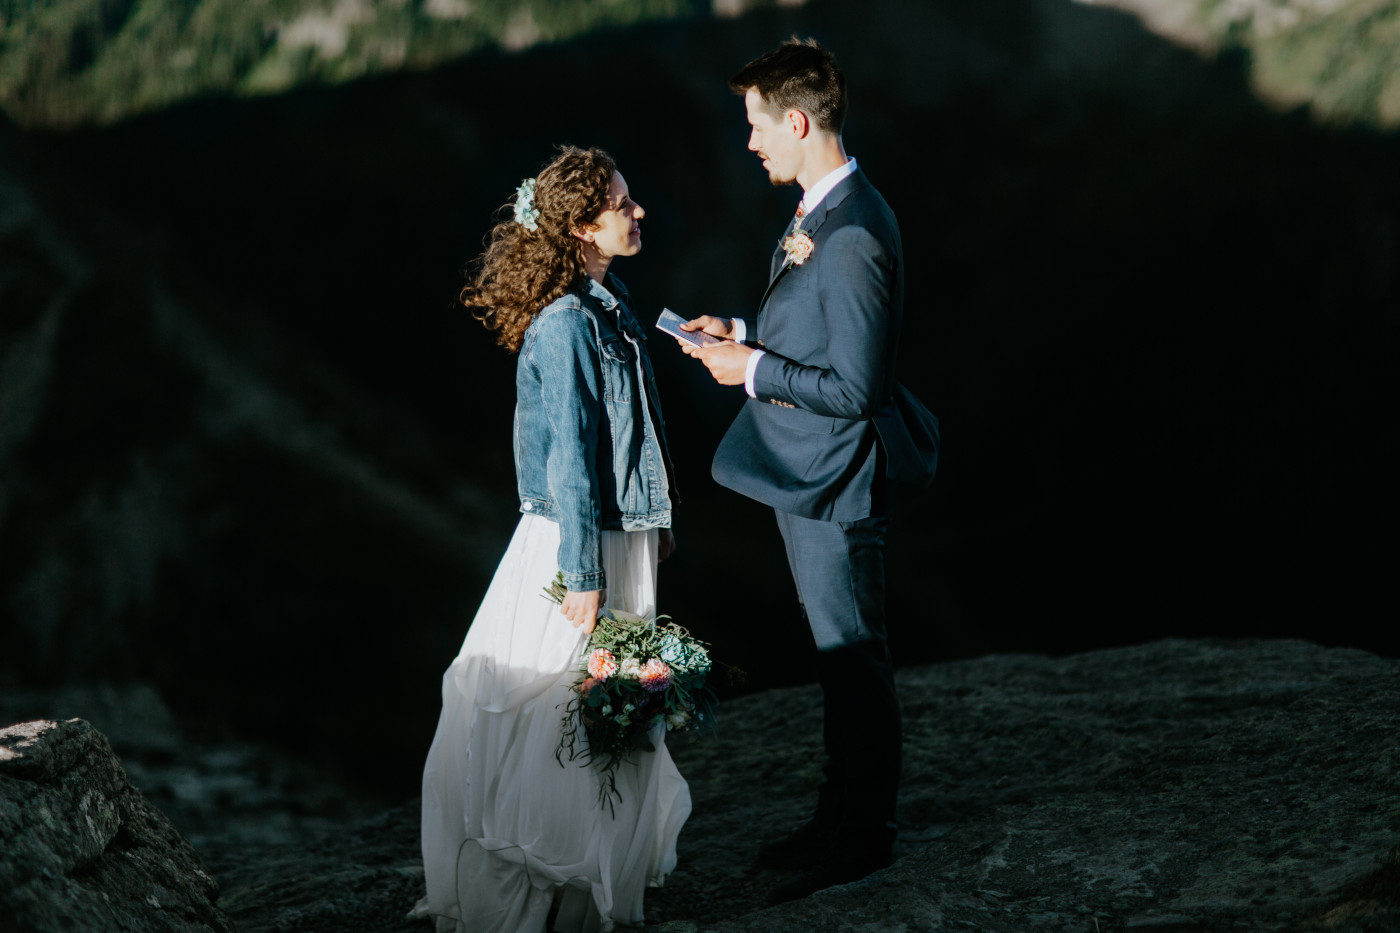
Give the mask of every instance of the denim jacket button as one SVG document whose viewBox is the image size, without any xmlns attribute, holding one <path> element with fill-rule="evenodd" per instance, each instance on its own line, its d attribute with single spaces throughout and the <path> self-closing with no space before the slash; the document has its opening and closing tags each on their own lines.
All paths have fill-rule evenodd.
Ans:
<svg viewBox="0 0 1400 933">
<path fill-rule="evenodd" d="M 522 511 L 532 511 L 534 505 L 530 502 L 527 501 L 522 504 Z"/>
</svg>

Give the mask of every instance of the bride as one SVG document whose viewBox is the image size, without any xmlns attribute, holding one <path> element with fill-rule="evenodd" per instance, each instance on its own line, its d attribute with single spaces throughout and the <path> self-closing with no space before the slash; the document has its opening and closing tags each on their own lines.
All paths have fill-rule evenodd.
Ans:
<svg viewBox="0 0 1400 933">
<path fill-rule="evenodd" d="M 608 270 L 613 258 L 639 253 L 644 212 L 606 152 L 566 147 L 540 173 L 520 186 L 511 216 L 496 225 L 460 296 L 504 348 L 518 354 L 514 438 L 520 522 L 443 684 L 443 707 L 423 775 L 422 842 L 427 893 L 412 915 L 432 918 L 439 933 L 531 933 L 608 930 L 617 923 L 642 924 L 644 888 L 659 885 L 676 864 L 676 838 L 692 807 L 688 789 L 657 731 L 654 753 L 641 753 L 617 769 L 614 807 L 600 805 L 600 773 L 582 760 L 557 759 L 563 716 L 583 648 L 603 606 L 652 617 L 657 563 L 675 549 L 670 527 L 673 480 L 651 362 L 626 289 Z M 541 596 L 558 572 L 569 589 L 561 607 Z"/>
</svg>

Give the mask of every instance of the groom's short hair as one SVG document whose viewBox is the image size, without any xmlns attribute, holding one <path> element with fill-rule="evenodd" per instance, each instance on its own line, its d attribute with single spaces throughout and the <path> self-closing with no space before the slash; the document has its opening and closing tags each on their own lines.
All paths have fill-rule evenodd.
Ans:
<svg viewBox="0 0 1400 933">
<path fill-rule="evenodd" d="M 808 115 L 821 130 L 840 135 L 847 110 L 847 97 L 844 76 L 834 56 L 814 39 L 801 40 L 794 36 L 785 43 L 745 65 L 729 82 L 731 89 L 742 95 L 752 88 L 757 90 L 769 112 L 776 117 L 796 108 Z"/>
</svg>

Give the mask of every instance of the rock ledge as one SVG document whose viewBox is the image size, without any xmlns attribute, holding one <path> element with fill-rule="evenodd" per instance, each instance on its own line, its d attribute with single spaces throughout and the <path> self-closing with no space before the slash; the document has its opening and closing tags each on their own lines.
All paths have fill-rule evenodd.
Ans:
<svg viewBox="0 0 1400 933">
<path fill-rule="evenodd" d="M 0 912 L 6 930 L 74 933 L 78 931 L 119 931 L 126 933 L 233 933 L 233 922 L 215 905 L 219 887 L 203 869 L 196 853 L 162 814 L 147 804 L 131 783 L 106 739 L 83 720 L 59 722 L 44 720 L 19 723 L 0 730 Z"/>
</svg>

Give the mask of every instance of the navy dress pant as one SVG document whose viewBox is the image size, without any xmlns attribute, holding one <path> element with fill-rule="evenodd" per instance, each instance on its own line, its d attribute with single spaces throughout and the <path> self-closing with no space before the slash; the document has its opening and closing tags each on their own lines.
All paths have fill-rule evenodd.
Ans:
<svg viewBox="0 0 1400 933">
<path fill-rule="evenodd" d="M 819 794 L 817 821 L 835 825 L 848 844 L 887 850 L 894 837 L 894 819 L 901 763 L 901 721 L 886 633 L 884 548 L 889 517 L 880 515 L 852 522 L 819 521 L 776 511 L 794 581 L 818 651 L 818 675 L 824 702 L 825 779 Z"/>
</svg>

